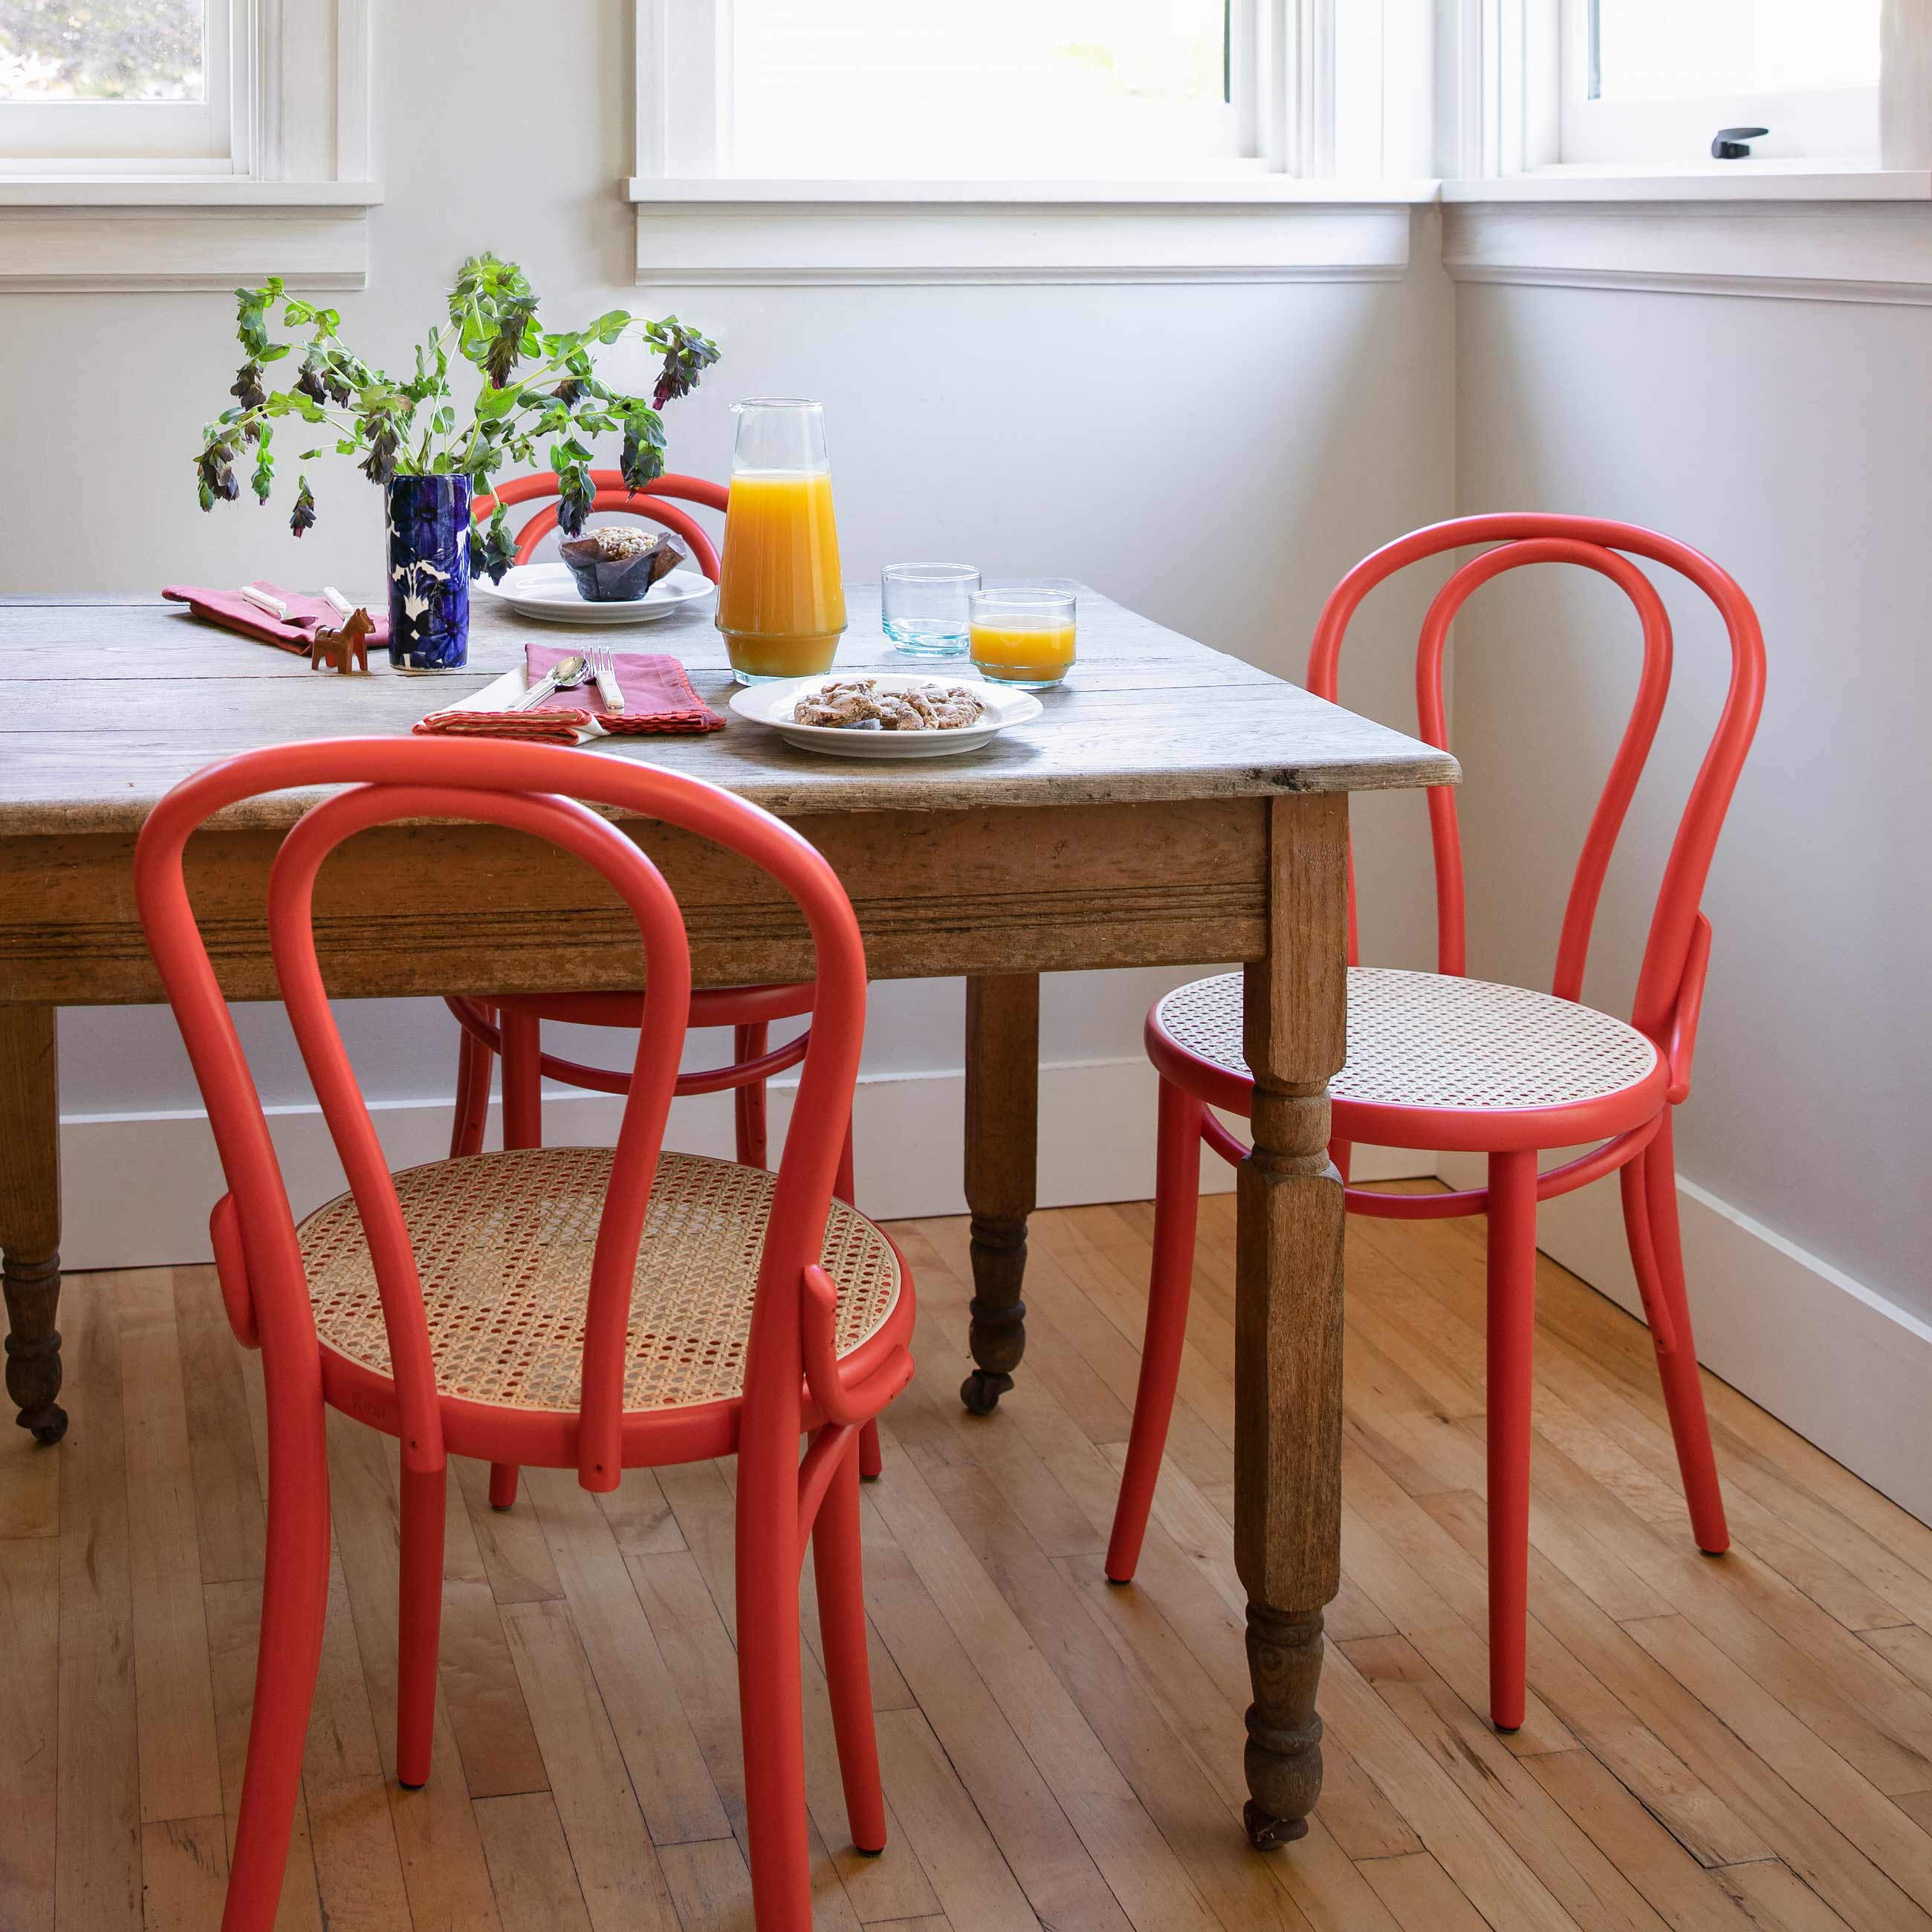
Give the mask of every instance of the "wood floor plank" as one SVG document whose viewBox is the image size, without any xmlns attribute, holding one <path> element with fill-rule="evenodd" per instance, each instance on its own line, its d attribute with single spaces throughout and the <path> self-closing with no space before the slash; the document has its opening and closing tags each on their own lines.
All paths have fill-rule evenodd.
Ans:
<svg viewBox="0 0 1932 1932">
<path fill-rule="evenodd" d="M 184 1383 L 170 1276 L 165 1273 L 122 1278 L 118 1290 L 126 1476 L 143 1822 L 220 1816 L 222 1804 Z"/>
<path fill-rule="evenodd" d="M 594 1932 L 676 1932 L 676 1916 L 614 1736 L 566 1605 L 538 1600 L 506 1606 L 505 1630 L 543 1753 L 552 1792 Z"/>
<path fill-rule="evenodd" d="M 526 1470 L 524 1480 L 542 1523 L 571 1614 L 655 1844 L 726 1838 L 731 1830 L 676 1690 L 632 1585 L 610 1522 L 595 1498 L 581 1488 L 573 1470 Z"/>
<path fill-rule="evenodd" d="M 264 1534 L 263 1497 L 249 1417 L 243 1350 L 235 1340 L 212 1268 L 182 1268 L 174 1270 L 175 1311 L 180 1346 L 202 1582 L 205 1586 L 261 1576 Z"/>
<path fill-rule="evenodd" d="M 229 1862 L 223 1817 L 218 1811 L 211 1816 L 143 1823 L 142 1834 L 144 1932 L 203 1932 L 219 1922 L 226 1889 Z"/>
<path fill-rule="evenodd" d="M 479 1838 L 488 1866 L 502 1932 L 592 1932 L 590 1918 L 554 1800 L 547 1791 L 478 1799 L 475 1805 Z"/>
<path fill-rule="evenodd" d="M 60 1616 L 57 1756 L 56 1922 L 62 1932 L 137 1932 L 141 1917 L 140 1766 L 119 1324 L 114 1288 L 83 1276 L 67 1283 L 62 1309 L 70 1426 L 60 1449 Z"/>
<path fill-rule="evenodd" d="M 0 1737 L 8 1741 L 0 1762 L 0 1898 L 20 1932 L 52 1932 L 56 1914 L 56 1772 L 60 1667 L 58 1614 L 61 1552 L 58 1541 L 48 1536 L 0 1540 Z"/>
<path fill-rule="evenodd" d="M 1489 1923 L 1473 1906 L 1432 1855 L 1420 1852 L 1370 1860 L 1362 1868 L 1366 1880 L 1403 1932 L 1485 1932 Z"/>
</svg>

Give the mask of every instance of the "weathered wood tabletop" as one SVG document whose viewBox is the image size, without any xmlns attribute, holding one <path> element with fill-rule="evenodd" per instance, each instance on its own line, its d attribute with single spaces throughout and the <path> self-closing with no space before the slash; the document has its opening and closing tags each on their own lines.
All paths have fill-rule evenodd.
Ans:
<svg viewBox="0 0 1932 1932">
<path fill-rule="evenodd" d="M 827 854 L 851 894 L 875 977 L 968 975 L 966 1189 L 976 1272 L 968 1405 L 985 1414 L 1011 1384 L 1024 1346 L 1024 1237 L 1034 1193 L 1040 971 L 1244 961 L 1255 1148 L 1239 1174 L 1235 1557 L 1250 1600 L 1249 1832 L 1263 1846 L 1300 1835 L 1321 1783 L 1317 1682 L 1322 1610 L 1339 1586 L 1342 1197 L 1328 1157 L 1328 1080 L 1344 1060 L 1346 794 L 1453 780 L 1453 760 L 1087 592 L 1080 603 L 1079 665 L 1038 720 L 958 758 L 872 763 L 814 756 L 740 719 L 710 736 L 606 740 L 586 754 L 639 758 L 718 782 L 787 818 Z M 515 663 L 526 642 L 566 634 L 524 622 L 478 594 L 467 671 L 436 677 L 311 673 L 305 659 L 201 624 L 183 608 L 132 598 L 0 599 L 0 1265 L 10 1322 L 6 1382 L 23 1427 L 59 1438 L 57 1010 L 60 1005 L 153 1002 L 161 996 L 131 902 L 132 842 L 148 808 L 171 784 L 220 756 L 276 742 L 393 734 Z M 622 987 L 636 977 L 636 928 L 602 883 L 518 834 L 438 822 L 365 833 L 326 867 L 317 894 L 317 942 L 331 991 L 344 997 Z M 626 826 L 678 890 L 700 982 L 724 984 L 808 975 L 802 926 L 749 869 L 646 820 Z M 196 838 L 190 883 L 224 988 L 234 998 L 273 997 L 262 903 L 278 836 L 305 802 L 288 794 L 236 808 Z M 596 637 L 620 648 L 674 652 L 719 709 L 730 690 L 720 638 L 705 611 Z M 877 592 L 854 590 L 839 668 L 906 668 L 878 629 Z"/>
</svg>

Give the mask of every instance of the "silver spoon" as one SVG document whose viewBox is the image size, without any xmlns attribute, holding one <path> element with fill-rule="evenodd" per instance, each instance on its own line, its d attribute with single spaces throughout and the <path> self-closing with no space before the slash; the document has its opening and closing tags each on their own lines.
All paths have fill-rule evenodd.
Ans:
<svg viewBox="0 0 1932 1932">
<path fill-rule="evenodd" d="M 586 658 L 580 654 L 563 658 L 509 708 L 514 713 L 532 710 L 555 691 L 574 688 L 587 682 L 589 672 Z"/>
</svg>

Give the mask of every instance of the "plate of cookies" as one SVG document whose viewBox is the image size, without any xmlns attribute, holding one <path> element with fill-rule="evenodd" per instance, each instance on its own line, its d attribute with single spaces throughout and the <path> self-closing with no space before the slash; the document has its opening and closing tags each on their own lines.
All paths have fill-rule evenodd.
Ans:
<svg viewBox="0 0 1932 1932">
<path fill-rule="evenodd" d="M 805 749 L 845 757 L 893 759 L 950 755 L 980 748 L 1001 730 L 1040 716 L 1044 707 L 1033 694 L 979 680 L 948 680 L 921 675 L 880 672 L 825 675 L 746 686 L 733 694 L 730 707 L 742 718 L 776 729 L 788 742 Z"/>
</svg>

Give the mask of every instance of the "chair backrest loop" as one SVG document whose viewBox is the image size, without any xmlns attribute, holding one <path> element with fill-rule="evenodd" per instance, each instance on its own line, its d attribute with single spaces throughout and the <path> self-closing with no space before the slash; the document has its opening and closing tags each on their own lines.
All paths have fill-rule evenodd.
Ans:
<svg viewBox="0 0 1932 1932">
<path fill-rule="evenodd" d="M 631 488 L 617 470 L 592 469 L 589 473 L 594 491 L 590 511 L 637 514 L 670 530 L 686 541 L 698 566 L 713 584 L 719 579 L 721 559 L 710 534 L 678 503 L 688 502 L 721 513 L 728 508 L 728 488 L 700 478 L 668 472 L 639 489 Z M 533 473 L 506 482 L 472 500 L 472 514 L 478 522 L 488 520 L 500 502 L 505 506 L 560 494 L 560 479 L 554 470 Z M 554 502 L 527 520 L 517 535 L 514 555 L 518 565 L 530 562 L 542 542 L 558 526 L 559 506 Z"/>
<path fill-rule="evenodd" d="M 1450 627 L 1472 592 L 1506 572 L 1532 563 L 1565 562 L 1597 571 L 1622 590 L 1637 613 L 1644 654 L 1634 706 L 1592 820 L 1568 895 L 1552 977 L 1554 992 L 1580 1000 L 1595 913 L 1613 850 L 1650 752 L 1667 696 L 1672 665 L 1672 632 L 1660 596 L 1633 556 L 1666 566 L 1699 588 L 1716 607 L 1727 628 L 1732 666 L 1725 704 L 1689 796 L 1662 876 L 1634 1002 L 1631 1022 L 1666 1050 L 1677 1041 L 1687 1078 L 1696 1015 L 1681 1016 L 1701 900 L 1714 847 L 1762 708 L 1766 668 L 1761 632 L 1753 608 L 1732 578 L 1702 554 L 1652 530 L 1606 520 L 1552 514 L 1508 514 L 1460 518 L 1420 530 L 1370 555 L 1346 576 L 1324 606 L 1311 649 L 1307 687 L 1332 702 L 1336 698 L 1340 650 L 1349 625 L 1368 592 L 1408 565 L 1467 545 L 1495 545 L 1454 570 L 1431 603 L 1420 634 L 1415 674 L 1420 735 L 1438 748 L 1448 749 L 1442 673 Z M 1430 788 L 1429 806 L 1437 883 L 1439 970 L 1459 975 L 1466 970 L 1466 939 L 1462 862 L 1454 788 Z M 1350 960 L 1356 959 L 1352 873 L 1350 890 Z"/>
</svg>

